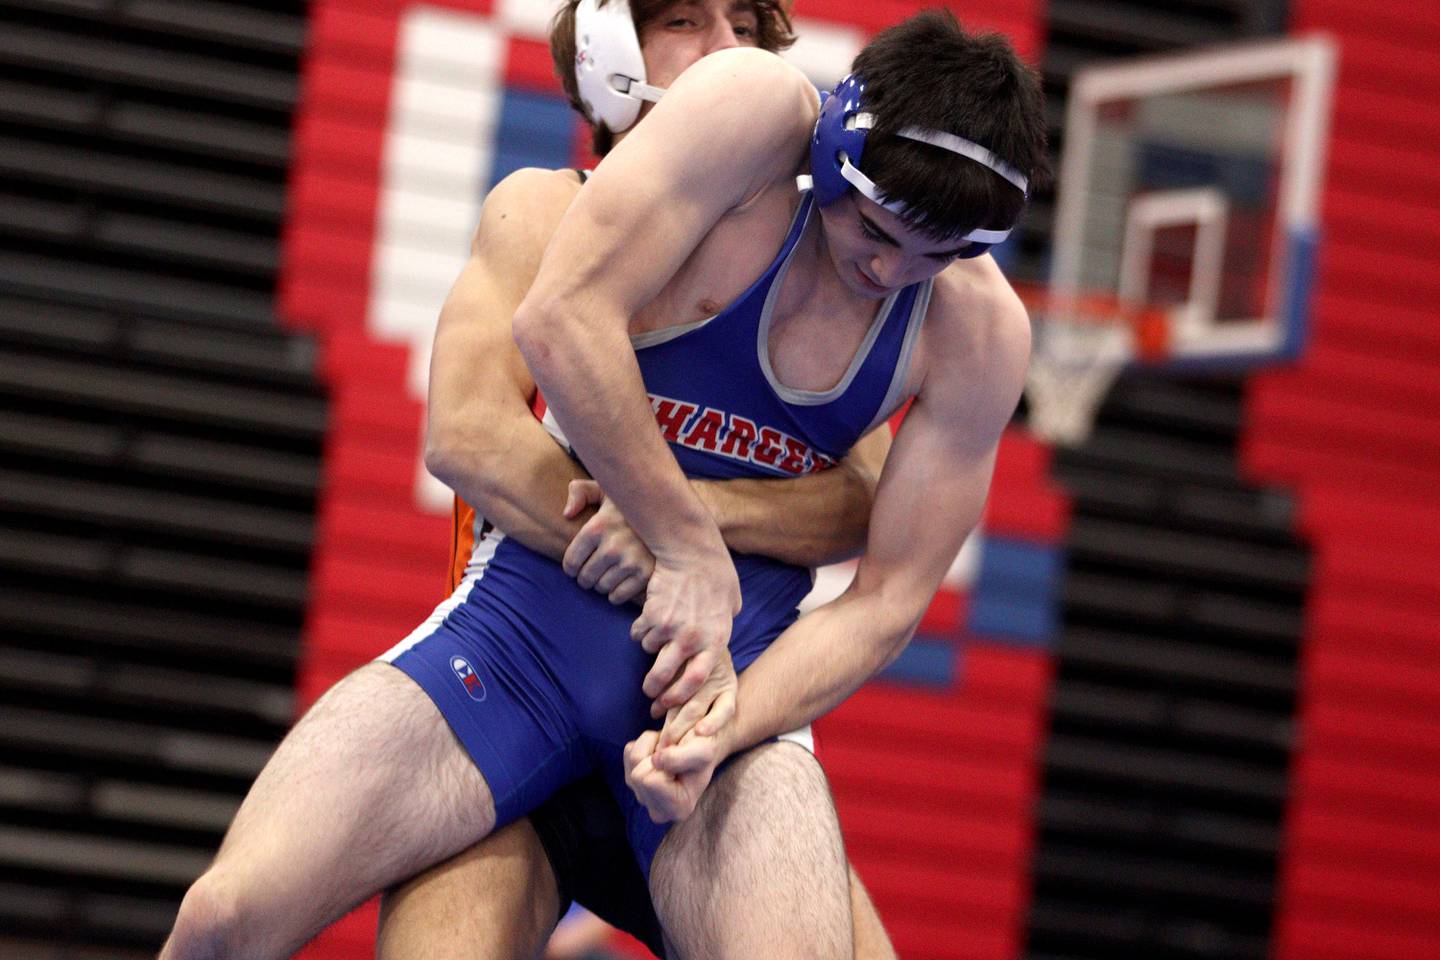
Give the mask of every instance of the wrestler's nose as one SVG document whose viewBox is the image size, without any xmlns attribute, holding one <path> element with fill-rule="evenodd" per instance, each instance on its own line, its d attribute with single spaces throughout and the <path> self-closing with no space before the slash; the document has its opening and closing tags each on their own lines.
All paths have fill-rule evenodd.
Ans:
<svg viewBox="0 0 1440 960">
<path fill-rule="evenodd" d="M 710 32 L 706 52 L 707 54 L 722 50 L 741 46 L 740 39 L 735 35 L 734 27 L 727 18 L 721 17 L 716 19 L 715 23 Z"/>
<path fill-rule="evenodd" d="M 900 250 L 882 250 L 872 257 L 870 268 L 871 275 L 881 286 L 890 287 L 899 286 L 906 269 L 907 259 Z"/>
</svg>

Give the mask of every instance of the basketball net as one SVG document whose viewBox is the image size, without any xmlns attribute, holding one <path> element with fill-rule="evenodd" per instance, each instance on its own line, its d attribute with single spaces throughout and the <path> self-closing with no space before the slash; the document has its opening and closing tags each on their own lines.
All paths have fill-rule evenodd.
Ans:
<svg viewBox="0 0 1440 960">
<path fill-rule="evenodd" d="M 1112 296 L 1071 296 L 1062 298 L 1045 291 L 1021 290 L 1021 296 L 1032 316 L 1032 352 L 1025 385 L 1031 431 L 1040 439 L 1057 445 L 1076 446 L 1088 440 L 1101 403 L 1124 367 L 1134 359 L 1157 360 L 1165 356 L 1168 324 L 1164 309 L 1125 303 Z"/>
</svg>

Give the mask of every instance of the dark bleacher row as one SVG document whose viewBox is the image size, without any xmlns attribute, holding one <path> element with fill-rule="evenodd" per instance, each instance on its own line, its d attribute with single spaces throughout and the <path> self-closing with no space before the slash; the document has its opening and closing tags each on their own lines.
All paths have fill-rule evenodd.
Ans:
<svg viewBox="0 0 1440 960">
<path fill-rule="evenodd" d="M 1236 474 L 1234 444 L 1241 404 L 1237 386 L 1219 382 L 1176 383 L 1123 378 L 1103 406 L 1090 442 L 1057 456 L 1056 474 L 1074 498 L 1064 610 L 1040 812 L 1029 952 L 1030 957 L 1263 957 L 1267 951 L 1293 729 L 1296 657 L 1310 558 L 1293 537 L 1293 502 L 1281 493 L 1247 488 Z"/>
<path fill-rule="evenodd" d="M 281 332 L 271 313 L 290 126 L 304 23 L 302 5 L 149 0 L 25 0 L 0 3 L 0 718 L 0 956 L 24 958 L 153 956 L 188 882 L 204 867 L 247 786 L 292 718 L 294 669 L 306 586 L 327 401 L 315 381 L 315 345 Z"/>
</svg>

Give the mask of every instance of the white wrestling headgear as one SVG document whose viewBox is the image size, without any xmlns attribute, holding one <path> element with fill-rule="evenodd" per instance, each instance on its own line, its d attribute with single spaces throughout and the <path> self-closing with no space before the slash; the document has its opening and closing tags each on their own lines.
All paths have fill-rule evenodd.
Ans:
<svg viewBox="0 0 1440 960">
<path fill-rule="evenodd" d="M 609 0 L 602 8 L 596 0 L 581 0 L 575 11 L 576 50 L 575 69 L 579 94 L 592 123 L 602 123 L 613 133 L 624 132 L 638 120 L 642 100 L 658 101 L 665 91 L 646 83 L 646 70 L 639 39 L 628 0 Z"/>
</svg>

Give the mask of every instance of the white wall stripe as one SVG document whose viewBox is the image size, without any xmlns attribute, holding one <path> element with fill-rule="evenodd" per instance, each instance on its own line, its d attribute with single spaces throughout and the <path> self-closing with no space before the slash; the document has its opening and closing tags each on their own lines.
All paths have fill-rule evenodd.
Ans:
<svg viewBox="0 0 1440 960">
<path fill-rule="evenodd" d="M 377 340 L 409 343 L 412 349 L 407 387 L 412 397 L 423 401 L 426 393 L 430 348 L 435 322 L 449 288 L 463 266 L 492 168 L 511 22 L 436 7 L 414 6 L 403 11 L 383 158 L 367 328 Z M 431 513 L 448 510 L 449 494 L 427 474 L 417 458 L 415 496 L 418 507 Z"/>
<path fill-rule="evenodd" d="M 865 35 L 857 28 L 806 18 L 799 18 L 793 23 L 799 40 L 782 56 L 800 69 L 820 88 L 829 90 L 849 72 L 850 64 L 863 45 Z"/>
<path fill-rule="evenodd" d="M 496 16 L 505 29 L 515 35 L 542 41 L 548 38 L 550 21 L 560 5 L 556 0 L 499 0 L 496 11 Z"/>
</svg>

